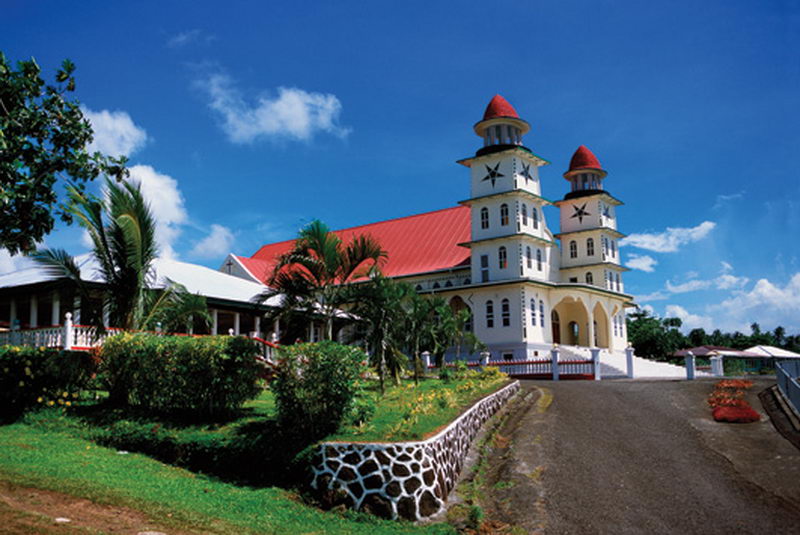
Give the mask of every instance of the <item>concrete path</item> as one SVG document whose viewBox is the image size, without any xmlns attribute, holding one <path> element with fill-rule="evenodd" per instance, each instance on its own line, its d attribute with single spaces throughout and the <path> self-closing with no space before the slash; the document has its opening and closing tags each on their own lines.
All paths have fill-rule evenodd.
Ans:
<svg viewBox="0 0 800 535">
<path fill-rule="evenodd" d="M 760 423 L 741 425 L 713 423 L 705 400 L 715 381 L 662 381 L 526 382 L 524 387 L 542 393 L 538 402 L 520 409 L 517 417 L 512 417 L 506 431 L 511 446 L 497 457 L 505 460 L 491 472 L 494 491 L 489 498 L 502 521 L 531 532 L 560 533 L 800 533 L 800 452 L 775 431 L 766 415 Z M 759 380 L 747 399 L 764 415 L 757 394 L 775 381 Z"/>
</svg>

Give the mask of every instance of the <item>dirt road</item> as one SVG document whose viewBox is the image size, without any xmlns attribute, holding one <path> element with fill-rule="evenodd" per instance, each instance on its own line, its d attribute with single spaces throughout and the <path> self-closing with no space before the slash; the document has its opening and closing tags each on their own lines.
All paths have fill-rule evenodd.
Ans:
<svg viewBox="0 0 800 535">
<path fill-rule="evenodd" d="M 767 416 L 755 424 L 721 424 L 713 422 L 705 401 L 714 381 L 604 381 L 600 382 L 527 382 L 524 387 L 545 394 L 510 417 L 501 432 L 509 444 L 501 444 L 489 474 L 488 507 L 497 519 L 530 532 L 573 533 L 800 533 L 800 452 L 773 429 Z M 747 397 L 755 409 L 763 413 L 757 394 L 772 382 L 760 379 Z"/>
</svg>

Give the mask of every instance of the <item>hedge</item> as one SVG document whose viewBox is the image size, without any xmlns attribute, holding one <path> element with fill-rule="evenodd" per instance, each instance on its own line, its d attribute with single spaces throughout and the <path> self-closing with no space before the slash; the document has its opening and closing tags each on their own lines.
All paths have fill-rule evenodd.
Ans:
<svg viewBox="0 0 800 535">
<path fill-rule="evenodd" d="M 218 336 L 194 337 L 123 333 L 106 339 L 101 352 L 101 372 L 108 388 L 111 401 L 154 411 L 192 410 L 208 415 L 224 413 L 240 407 L 244 402 L 257 396 L 260 390 L 258 375 L 262 367 L 254 357 L 258 351 L 253 341 L 243 337 Z"/>
</svg>

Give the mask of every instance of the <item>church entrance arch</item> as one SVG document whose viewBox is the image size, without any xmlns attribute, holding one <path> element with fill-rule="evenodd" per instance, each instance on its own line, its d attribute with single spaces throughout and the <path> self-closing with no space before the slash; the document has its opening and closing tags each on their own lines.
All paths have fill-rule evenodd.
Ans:
<svg viewBox="0 0 800 535">
<path fill-rule="evenodd" d="M 471 332 L 473 329 L 473 316 L 471 308 L 467 304 L 460 296 L 455 296 L 449 301 L 449 305 L 454 313 L 457 314 L 464 309 L 468 312 L 468 316 L 464 324 L 464 330 Z"/>
<path fill-rule="evenodd" d="M 594 346 L 602 348 L 609 348 L 609 318 L 604 308 L 600 303 L 596 303 L 593 310 L 594 336 Z"/>
<path fill-rule="evenodd" d="M 590 316 L 586 306 L 580 297 L 566 296 L 553 308 L 553 313 L 557 314 L 559 320 L 557 328 L 555 322 L 553 325 L 553 337 L 554 343 L 562 343 L 568 345 L 588 346 L 592 343 L 589 338 L 589 326 Z M 561 342 L 556 342 L 557 338 Z M 555 332 L 558 327 L 558 333 Z"/>
<path fill-rule="evenodd" d="M 561 344 L 560 327 L 560 319 L 557 311 L 553 310 L 551 313 L 552 338 L 553 343 L 557 344 Z"/>
</svg>

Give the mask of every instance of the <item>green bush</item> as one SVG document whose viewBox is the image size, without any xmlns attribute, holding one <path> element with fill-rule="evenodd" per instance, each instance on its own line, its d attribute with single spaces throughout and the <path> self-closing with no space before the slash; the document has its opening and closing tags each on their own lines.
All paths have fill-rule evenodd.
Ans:
<svg viewBox="0 0 800 535">
<path fill-rule="evenodd" d="M 65 351 L 52 348 L 43 348 L 8 346 L 0 346 L 0 404 L 0 417 L 4 420 L 12 420 L 20 416 L 24 411 L 37 404 L 48 405 L 70 405 L 78 396 L 78 392 L 88 380 L 95 369 L 95 361 L 89 353 L 74 351 Z"/>
<path fill-rule="evenodd" d="M 202 337 L 164 336 L 124 333 L 106 339 L 101 352 L 101 368 L 112 402 L 158 411 L 192 410 L 208 415 L 224 413 L 239 407 L 247 400 L 256 397 L 260 390 L 257 375 L 261 367 L 254 357 L 258 350 L 252 341 L 245 338 L 224 336 Z"/>
<path fill-rule="evenodd" d="M 281 348 L 277 374 L 270 386 L 275 395 L 278 422 L 282 428 L 293 431 L 297 434 L 316 440 L 336 431 L 344 418 L 352 408 L 358 389 L 358 380 L 368 356 L 356 348 L 327 341 L 320 343 L 298 344 Z"/>
</svg>

